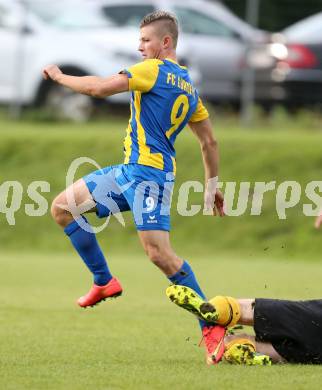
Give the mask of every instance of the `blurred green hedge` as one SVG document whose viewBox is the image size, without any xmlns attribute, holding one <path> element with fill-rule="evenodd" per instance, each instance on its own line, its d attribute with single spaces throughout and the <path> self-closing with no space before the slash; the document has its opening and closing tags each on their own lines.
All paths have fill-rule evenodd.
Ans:
<svg viewBox="0 0 322 390">
<path fill-rule="evenodd" d="M 259 0 L 260 7 L 259 8 L 259 21 L 258 23 L 260 28 L 270 31 L 279 31 L 300 20 L 321 11 L 322 7 L 322 0 L 282 0 L 284 1 L 276 0 Z M 242 18 L 245 19 L 247 0 L 223 0 L 223 3 L 227 6 L 234 12 Z"/>
<path fill-rule="evenodd" d="M 174 246 L 182 256 L 188 257 L 192 253 L 215 253 L 222 251 L 242 252 L 255 258 L 259 251 L 263 254 L 290 257 L 322 257 L 322 233 L 313 229 L 314 217 L 304 217 L 302 210 L 303 203 L 309 203 L 304 192 L 306 184 L 313 180 L 322 180 L 322 133 L 307 133 L 289 130 L 264 132 L 260 129 L 244 130 L 233 130 L 227 125 L 216 125 L 221 157 L 220 170 L 220 179 L 225 182 L 230 181 L 251 181 L 252 187 L 255 181 L 276 181 L 277 185 L 287 180 L 298 181 L 302 186 L 302 197 L 298 206 L 286 211 L 287 220 L 279 220 L 275 210 L 276 191 L 265 194 L 263 210 L 261 216 L 250 216 L 251 200 L 250 195 L 246 214 L 238 217 L 215 218 L 199 214 L 193 217 L 181 217 L 177 211 L 178 190 L 182 182 L 189 180 L 197 180 L 203 183 L 203 171 L 198 142 L 187 129 L 177 140 L 178 164 L 176 187 L 173 199 L 172 216 L 172 241 Z M 15 214 L 16 224 L 10 227 L 4 214 L 0 212 L 0 241 L 2 250 L 39 250 L 62 251 L 70 249 L 70 244 L 52 220 L 49 212 L 43 217 L 28 217 L 25 212 L 24 205 L 32 202 L 27 195 L 27 187 L 32 181 L 41 180 L 50 182 L 50 192 L 42 194 L 49 203 L 65 186 L 65 176 L 71 162 L 76 158 L 82 156 L 90 157 L 103 166 L 122 162 L 122 141 L 126 124 L 123 119 L 79 125 L 73 124 L 18 122 L 1 121 L 0 150 L 1 184 L 7 181 L 19 181 L 23 186 L 24 193 L 20 210 Z M 104 247 L 114 251 L 138 250 L 139 246 L 131 215 L 127 212 L 125 229 L 113 218 L 107 229 L 100 233 L 98 237 Z M 190 191 L 189 204 L 202 204 L 203 194 Z M 86 164 L 79 173 L 79 177 L 91 171 L 93 167 Z M 97 219 L 93 215 L 92 222 L 97 224 Z"/>
</svg>

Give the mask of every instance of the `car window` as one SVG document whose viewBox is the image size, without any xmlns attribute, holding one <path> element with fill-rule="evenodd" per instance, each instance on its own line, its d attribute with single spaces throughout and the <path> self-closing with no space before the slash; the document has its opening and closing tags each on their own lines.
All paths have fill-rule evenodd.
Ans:
<svg viewBox="0 0 322 390">
<path fill-rule="evenodd" d="M 180 7 L 175 7 L 175 12 L 178 18 L 180 26 L 182 32 L 187 33 L 204 35 L 215 36 L 223 36 L 230 37 L 234 36 L 234 32 L 227 26 L 221 22 L 203 13 L 197 11 L 193 9 Z"/>
<path fill-rule="evenodd" d="M 156 9 L 151 5 L 132 5 L 122 4 L 124 5 L 106 6 L 106 4 L 103 8 L 103 12 L 106 17 L 110 19 L 118 26 L 133 26 L 137 27 L 142 19 L 145 15 L 154 11 Z"/>
</svg>

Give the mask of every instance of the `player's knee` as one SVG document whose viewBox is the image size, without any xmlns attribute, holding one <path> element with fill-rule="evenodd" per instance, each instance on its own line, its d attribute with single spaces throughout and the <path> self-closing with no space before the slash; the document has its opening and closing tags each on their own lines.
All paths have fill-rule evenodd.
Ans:
<svg viewBox="0 0 322 390">
<path fill-rule="evenodd" d="M 51 213 L 52 217 L 57 224 L 62 225 L 64 221 L 64 217 L 62 212 L 58 205 L 54 200 L 51 206 Z"/>
<path fill-rule="evenodd" d="M 165 254 L 163 249 L 161 249 L 161 247 L 157 245 L 150 244 L 145 247 L 147 255 L 154 264 L 159 267 L 162 266 L 163 263 L 165 258 L 166 258 L 166 254 Z"/>
<path fill-rule="evenodd" d="M 62 207 L 59 197 L 56 197 L 52 203 L 51 208 L 51 213 L 52 217 L 58 225 L 65 227 L 69 222 L 70 218 L 70 213 Z"/>
<path fill-rule="evenodd" d="M 148 245 L 146 249 L 146 253 L 149 258 L 152 262 L 156 264 L 160 262 L 161 256 L 161 252 L 159 247 L 157 246 L 152 245 Z"/>
</svg>

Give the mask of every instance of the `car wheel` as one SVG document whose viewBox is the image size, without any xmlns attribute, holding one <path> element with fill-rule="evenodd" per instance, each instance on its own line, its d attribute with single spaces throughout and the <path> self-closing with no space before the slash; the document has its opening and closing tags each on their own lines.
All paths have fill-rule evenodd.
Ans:
<svg viewBox="0 0 322 390">
<path fill-rule="evenodd" d="M 44 102 L 44 106 L 47 111 L 56 118 L 60 119 L 69 120 L 77 122 L 84 122 L 89 120 L 93 113 L 94 109 L 94 103 L 92 98 L 86 95 L 79 94 L 75 93 L 69 89 L 55 84 L 53 84 L 47 91 Z"/>
</svg>

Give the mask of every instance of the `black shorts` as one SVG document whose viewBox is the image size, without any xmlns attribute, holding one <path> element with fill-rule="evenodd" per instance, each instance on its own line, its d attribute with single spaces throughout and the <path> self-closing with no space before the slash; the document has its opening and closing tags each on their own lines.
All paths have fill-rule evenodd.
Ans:
<svg viewBox="0 0 322 390">
<path fill-rule="evenodd" d="M 322 300 L 296 301 L 265 299 L 256 299 L 254 309 L 254 328 L 257 341 L 268 342 L 272 344 L 275 349 L 286 361 L 294 363 L 313 364 L 322 364 Z"/>
</svg>

